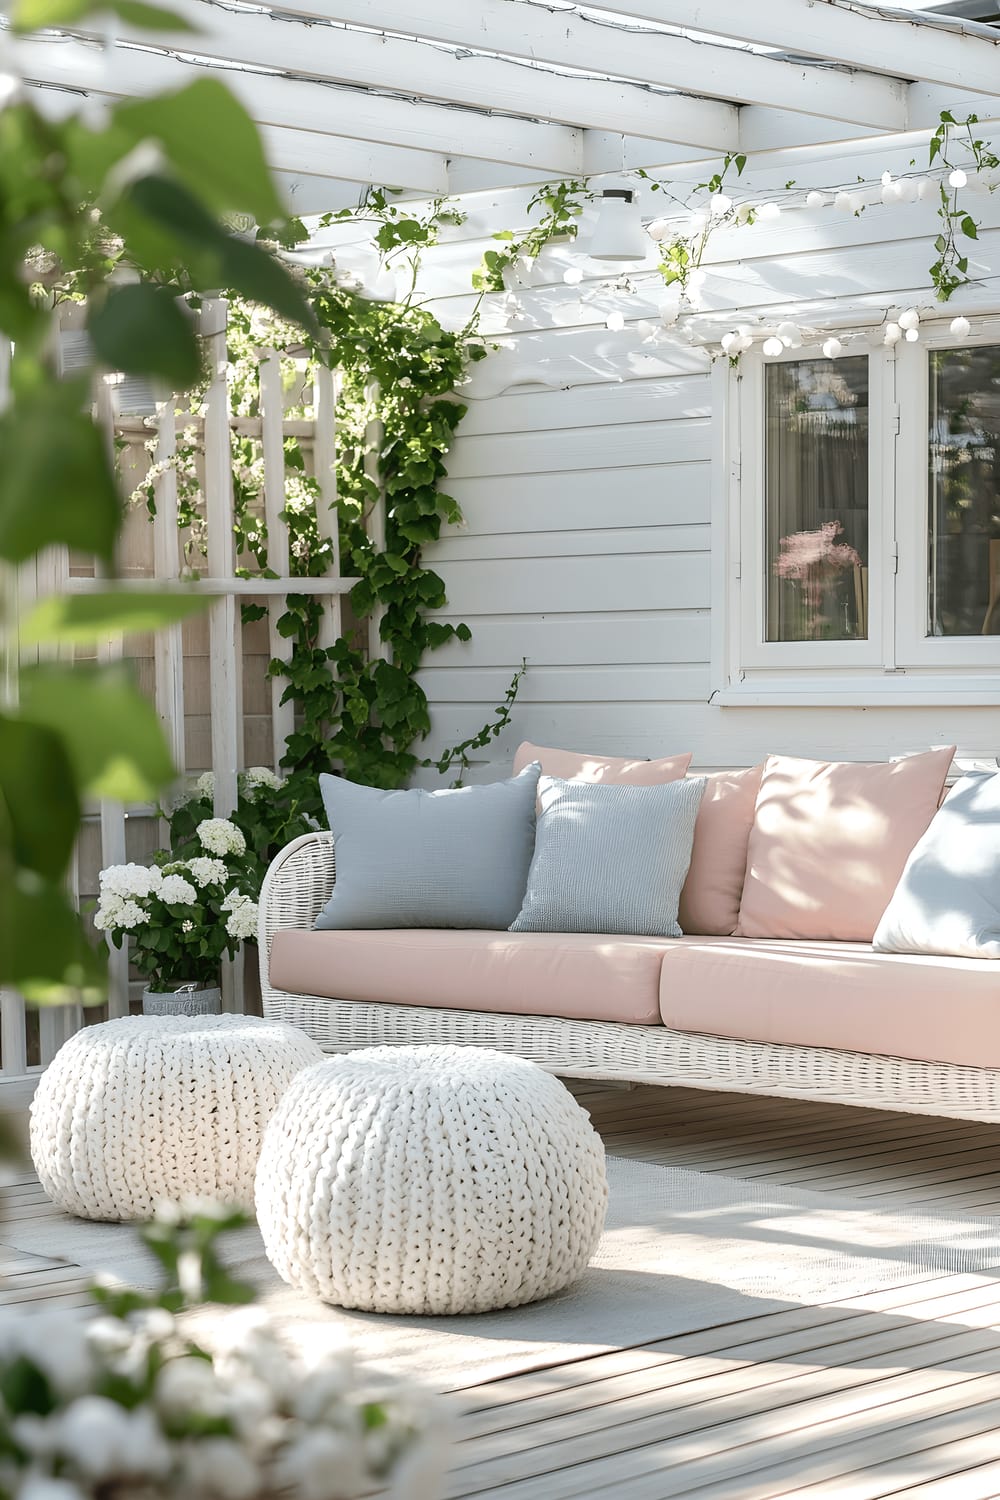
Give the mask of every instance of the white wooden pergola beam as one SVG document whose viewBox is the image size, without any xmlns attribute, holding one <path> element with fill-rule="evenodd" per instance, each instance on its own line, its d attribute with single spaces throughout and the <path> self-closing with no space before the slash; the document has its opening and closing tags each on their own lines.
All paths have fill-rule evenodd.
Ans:
<svg viewBox="0 0 1000 1500">
<path fill-rule="evenodd" d="M 298 178 L 313 177 L 351 182 L 362 185 L 382 183 L 430 197 L 446 195 L 449 190 L 447 163 L 443 156 L 317 134 L 309 131 L 262 125 L 259 130 L 269 164 L 278 173 L 289 173 Z M 78 108 L 81 94 L 105 103 L 115 103 L 115 95 L 89 84 L 76 84 L 74 93 L 28 77 L 26 82 L 37 85 L 54 117 L 68 113 Z"/>
<path fill-rule="evenodd" d="M 382 0 L 374 8 L 370 0 L 294 0 L 295 9 L 328 20 L 382 28 L 436 40 L 455 46 L 485 49 L 508 56 L 629 79 L 635 82 L 743 103 L 773 104 L 778 100 L 786 108 L 894 130 L 905 128 L 905 92 L 899 81 L 880 72 L 825 71 L 816 67 L 749 53 L 740 48 L 715 46 L 668 33 L 628 29 L 574 12 L 555 11 L 519 0 Z M 631 0 L 620 0 L 614 9 L 632 12 Z M 787 0 L 794 10 L 801 10 L 801 0 Z M 645 0 L 645 9 L 653 8 L 656 0 Z"/>
<path fill-rule="evenodd" d="M 767 0 L 759 5 L 740 0 L 598 0 L 603 11 L 806 55 L 850 66 L 965 90 L 1000 93 L 1000 36 L 993 28 L 972 22 L 950 23 L 930 12 L 895 12 L 849 0 Z"/>
<path fill-rule="evenodd" d="M 310 130 L 318 133 L 428 152 L 448 157 L 467 156 L 560 176 L 579 176 L 583 169 L 582 133 L 566 127 L 376 94 L 362 89 L 335 86 L 221 66 L 207 70 L 221 78 L 260 124 Z M 85 71 L 100 72 L 101 88 L 119 97 L 143 96 L 186 86 L 207 69 L 186 55 L 180 56 L 121 46 L 106 57 L 91 44 L 57 34 L 18 43 L 17 52 L 20 70 L 35 80 L 73 86 Z"/>
<path fill-rule="evenodd" d="M 590 127 L 672 142 L 716 152 L 737 149 L 738 109 L 728 101 L 654 92 L 634 83 L 586 78 L 500 58 L 472 54 L 410 40 L 245 11 L 233 12 L 202 0 L 173 0 L 172 7 L 198 28 L 197 43 L 187 33 L 157 33 L 157 41 L 171 49 L 227 61 L 252 64 L 315 79 L 365 86 L 431 101 L 459 104 L 576 127 Z M 116 32 L 120 39 L 148 46 L 150 33 L 116 20 Z M 455 155 L 461 154 L 461 131 L 455 129 Z M 366 4 L 366 24 L 371 25 L 371 10 Z"/>
</svg>

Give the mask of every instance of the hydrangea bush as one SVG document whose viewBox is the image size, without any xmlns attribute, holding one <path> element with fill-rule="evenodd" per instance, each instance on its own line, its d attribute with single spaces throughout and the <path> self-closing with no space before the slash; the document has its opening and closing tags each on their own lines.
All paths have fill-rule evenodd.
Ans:
<svg viewBox="0 0 1000 1500">
<path fill-rule="evenodd" d="M 0 1315 L 0 1495 L 5 1500 L 108 1500 L 117 1497 L 182 1497 L 186 1500 L 348 1500 L 387 1485 L 395 1496 L 433 1496 L 437 1491 L 447 1452 L 438 1406 L 426 1393 L 385 1376 L 375 1377 L 341 1347 L 306 1359 L 256 1308 L 230 1309 L 202 1329 L 207 1311 L 189 1312 L 197 1304 L 248 1302 L 253 1291 L 230 1278 L 214 1249 L 218 1233 L 243 1221 L 197 1205 L 187 1218 L 166 1213 L 140 1232 L 162 1268 L 162 1287 L 151 1294 L 108 1285 L 93 1288 L 102 1313 L 88 1320 L 69 1310 Z"/>
<path fill-rule="evenodd" d="M 227 819 L 205 818 L 195 827 L 195 852 L 188 858 L 175 858 L 172 851 L 151 867 L 132 863 L 108 867 L 100 873 L 100 896 L 93 923 L 118 948 L 131 936 L 131 960 L 153 990 L 166 991 L 185 983 L 216 984 L 222 957 L 233 957 L 239 944 L 256 935 L 257 905 L 250 892 L 257 888 L 254 875 L 256 861 L 249 859 L 245 837 L 238 827 Z"/>
<path fill-rule="evenodd" d="M 261 765 L 239 773 L 237 806 L 229 818 L 244 838 L 246 851 L 241 888 L 256 900 L 267 868 L 274 856 L 291 840 L 320 827 L 312 813 L 316 795 L 316 778 L 296 776 L 286 778 Z M 212 817 L 214 774 L 206 771 L 164 814 L 168 822 L 171 851 L 176 858 L 188 858 L 201 850 L 200 831 Z"/>
</svg>

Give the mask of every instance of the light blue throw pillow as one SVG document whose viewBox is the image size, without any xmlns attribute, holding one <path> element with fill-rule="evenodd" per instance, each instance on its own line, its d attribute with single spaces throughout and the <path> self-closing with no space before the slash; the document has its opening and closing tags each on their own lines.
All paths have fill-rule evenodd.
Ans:
<svg viewBox="0 0 1000 1500">
<path fill-rule="evenodd" d="M 524 902 L 511 931 L 585 932 L 670 937 L 682 936 L 677 917 L 680 895 L 690 863 L 696 815 L 707 780 L 694 778 L 653 786 L 593 784 L 544 776 L 539 781 L 540 813 Z"/>
<path fill-rule="evenodd" d="M 536 792 L 541 767 L 535 762 L 516 777 L 502 782 L 458 789 L 386 791 L 360 785 L 331 775 L 320 776 L 320 786 L 329 825 L 334 837 L 335 889 L 315 924 L 318 929 L 430 928 L 506 929 L 521 905 L 534 842 Z"/>
<path fill-rule="evenodd" d="M 1000 774 L 972 773 L 958 780 L 911 853 L 890 902 L 876 929 L 872 945 L 880 951 L 920 953 L 1000 960 Z"/>
</svg>

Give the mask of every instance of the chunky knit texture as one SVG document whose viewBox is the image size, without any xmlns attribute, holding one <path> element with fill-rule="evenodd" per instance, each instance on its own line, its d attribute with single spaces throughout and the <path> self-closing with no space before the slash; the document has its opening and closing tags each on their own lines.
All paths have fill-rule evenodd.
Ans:
<svg viewBox="0 0 1000 1500">
<path fill-rule="evenodd" d="M 369 1048 L 308 1068 L 294 1080 L 266 1132 L 257 1173 L 257 1215 L 268 1257 L 285 1281 L 328 1302 L 371 1311 L 420 1314 L 470 1313 L 523 1304 L 552 1294 L 576 1280 L 586 1267 L 603 1227 L 607 1200 L 603 1145 L 585 1113 L 558 1080 L 530 1062 L 477 1047 L 398 1047 Z"/>
<path fill-rule="evenodd" d="M 203 1196 L 252 1211 L 255 1169 L 266 1124 L 295 1074 L 322 1056 L 321 1048 L 298 1029 L 283 1023 L 227 1014 L 207 1017 L 124 1018 L 86 1027 L 65 1043 L 40 1078 L 31 1109 L 31 1154 L 44 1191 L 64 1211 L 86 1218 L 115 1221 L 150 1217 L 158 1204 Z"/>
</svg>

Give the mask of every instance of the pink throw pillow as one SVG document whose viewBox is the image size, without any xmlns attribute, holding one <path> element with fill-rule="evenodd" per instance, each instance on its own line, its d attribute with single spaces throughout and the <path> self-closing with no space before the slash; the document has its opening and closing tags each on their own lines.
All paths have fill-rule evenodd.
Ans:
<svg viewBox="0 0 1000 1500">
<path fill-rule="evenodd" d="M 747 863 L 748 847 L 763 769 L 763 764 L 747 769 L 709 774 L 696 820 L 691 862 L 680 900 L 678 920 L 684 934 L 730 936 L 737 925 Z"/>
<path fill-rule="evenodd" d="M 954 746 L 886 763 L 825 762 L 777 756 L 767 758 L 756 803 L 736 937 L 870 942 L 909 855 L 934 815 L 955 750 Z"/>
<path fill-rule="evenodd" d="M 582 754 L 555 748 L 541 747 L 525 741 L 518 748 L 514 761 L 514 776 L 534 761 L 539 761 L 543 774 L 571 780 L 622 785 L 651 786 L 684 779 L 692 758 L 691 752 L 656 760 L 650 760 Z"/>
</svg>

